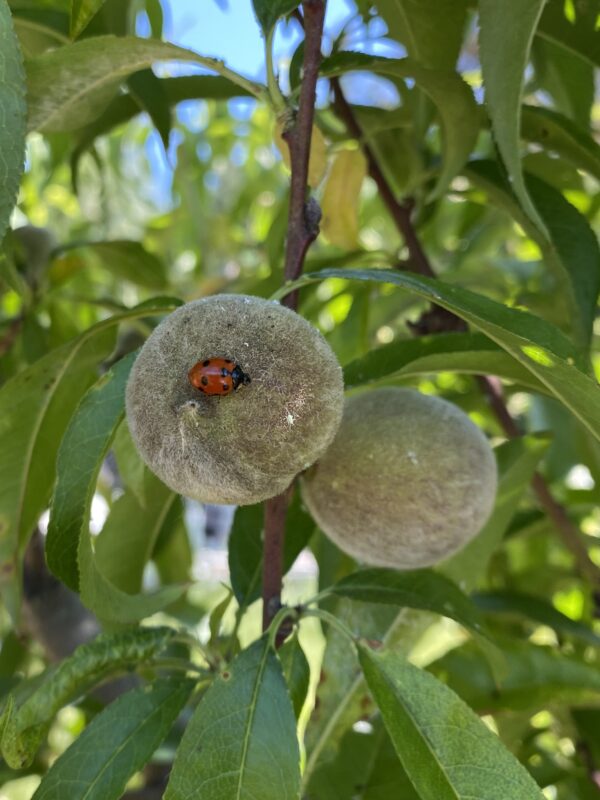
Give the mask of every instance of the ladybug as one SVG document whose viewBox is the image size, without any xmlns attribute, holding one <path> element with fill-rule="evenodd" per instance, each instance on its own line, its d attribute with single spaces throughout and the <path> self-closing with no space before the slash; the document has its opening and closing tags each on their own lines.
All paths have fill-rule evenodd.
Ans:
<svg viewBox="0 0 600 800">
<path fill-rule="evenodd" d="M 249 384 L 251 380 L 249 376 L 243 372 L 240 366 L 229 359 L 217 357 L 199 361 L 188 371 L 188 379 L 193 386 L 205 394 L 209 395 L 226 396 L 243 384 Z"/>
</svg>

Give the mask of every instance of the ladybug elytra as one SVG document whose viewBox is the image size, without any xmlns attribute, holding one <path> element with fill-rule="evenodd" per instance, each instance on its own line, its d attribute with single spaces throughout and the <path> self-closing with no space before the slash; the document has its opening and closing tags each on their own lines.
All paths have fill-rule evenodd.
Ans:
<svg viewBox="0 0 600 800">
<path fill-rule="evenodd" d="M 229 359 L 217 357 L 199 361 L 188 371 L 188 379 L 193 386 L 205 394 L 209 395 L 226 396 L 243 384 L 249 384 L 251 380 L 249 376 L 244 373 L 241 367 Z"/>
</svg>

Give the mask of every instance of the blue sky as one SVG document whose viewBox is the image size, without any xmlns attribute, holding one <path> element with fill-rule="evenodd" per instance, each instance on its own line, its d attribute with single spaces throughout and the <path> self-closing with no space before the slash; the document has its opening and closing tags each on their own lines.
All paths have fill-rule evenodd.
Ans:
<svg viewBox="0 0 600 800">
<path fill-rule="evenodd" d="M 233 69 L 255 79 L 264 78 L 263 42 L 253 12 L 251 0 L 164 0 L 163 5 L 167 8 L 165 33 L 168 40 L 191 48 L 203 55 L 222 58 Z M 326 29 L 336 33 L 355 7 L 352 0 L 329 0 L 327 6 Z M 292 54 L 299 39 L 295 23 L 287 26 L 279 25 L 275 42 L 276 58 Z"/>
</svg>

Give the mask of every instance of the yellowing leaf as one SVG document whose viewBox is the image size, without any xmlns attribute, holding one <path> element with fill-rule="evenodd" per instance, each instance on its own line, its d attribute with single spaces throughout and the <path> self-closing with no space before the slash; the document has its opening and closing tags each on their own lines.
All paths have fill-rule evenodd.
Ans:
<svg viewBox="0 0 600 800">
<path fill-rule="evenodd" d="M 327 145 L 324 137 L 320 130 L 317 126 L 313 125 L 311 140 L 311 149 L 308 174 L 308 183 L 311 188 L 316 188 L 320 183 L 324 176 L 327 165 Z M 287 168 L 291 169 L 290 155 L 288 145 L 283 136 L 283 124 L 279 121 L 275 123 L 273 134 L 274 142 L 278 149 Z"/>
<path fill-rule="evenodd" d="M 326 183 L 322 203 L 322 215 L 321 230 L 329 242 L 343 249 L 354 249 L 357 243 L 358 235 L 358 208 L 360 192 L 367 168 L 365 156 L 358 150 L 344 150 L 337 155 Z"/>
</svg>

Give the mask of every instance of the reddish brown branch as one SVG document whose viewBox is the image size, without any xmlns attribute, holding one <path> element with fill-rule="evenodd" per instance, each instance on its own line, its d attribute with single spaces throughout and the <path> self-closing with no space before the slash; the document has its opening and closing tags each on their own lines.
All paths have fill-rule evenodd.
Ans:
<svg viewBox="0 0 600 800">
<path fill-rule="evenodd" d="M 350 134 L 359 141 L 367 160 L 370 175 L 377 185 L 380 194 L 406 244 L 409 254 L 409 262 L 399 262 L 398 267 L 403 270 L 412 266 L 414 270 L 427 277 L 436 277 L 435 272 L 422 246 L 411 216 L 412 204 L 402 204 L 397 200 L 377 162 L 373 152 L 364 138 L 363 133 L 350 105 L 346 101 L 338 81 L 334 79 L 332 83 L 334 94 L 334 107 L 338 115 L 345 123 Z M 570 519 L 563 506 L 555 500 L 544 478 L 537 472 L 532 479 L 532 486 L 541 507 L 552 521 L 566 546 L 574 556 L 579 571 L 600 593 L 600 569 L 591 560 L 577 528 Z M 478 381 L 504 431 L 510 439 L 522 435 L 505 402 L 500 381 L 491 376 L 479 376 Z M 417 335 L 467 329 L 465 323 L 450 312 L 434 306 L 417 322 L 410 325 L 411 331 Z"/>
<path fill-rule="evenodd" d="M 317 202 L 307 197 L 307 182 L 318 72 L 321 61 L 321 48 L 325 11 L 325 0 L 304 0 L 303 6 L 305 35 L 303 73 L 298 109 L 286 126 L 283 134 L 290 151 L 291 173 L 290 201 L 284 274 L 285 280 L 294 280 L 301 274 L 307 250 L 318 235 L 321 213 Z M 291 489 L 267 501 L 265 505 L 263 580 L 263 629 L 267 628 L 280 606 L 283 571 L 283 550 L 287 509 Z M 297 292 L 293 292 L 282 301 L 289 307 L 296 310 L 298 299 Z"/>
<path fill-rule="evenodd" d="M 321 60 L 321 47 L 325 10 L 325 0 L 306 0 L 303 4 L 305 38 L 302 85 L 300 91 L 298 110 L 285 127 L 283 134 L 290 150 L 291 174 L 290 201 L 284 274 L 286 280 L 295 280 L 301 274 L 307 250 L 318 234 L 321 212 L 315 201 L 307 199 L 307 183 L 318 73 Z M 292 308 L 297 304 L 297 296 L 293 293 L 283 301 Z"/>
</svg>

